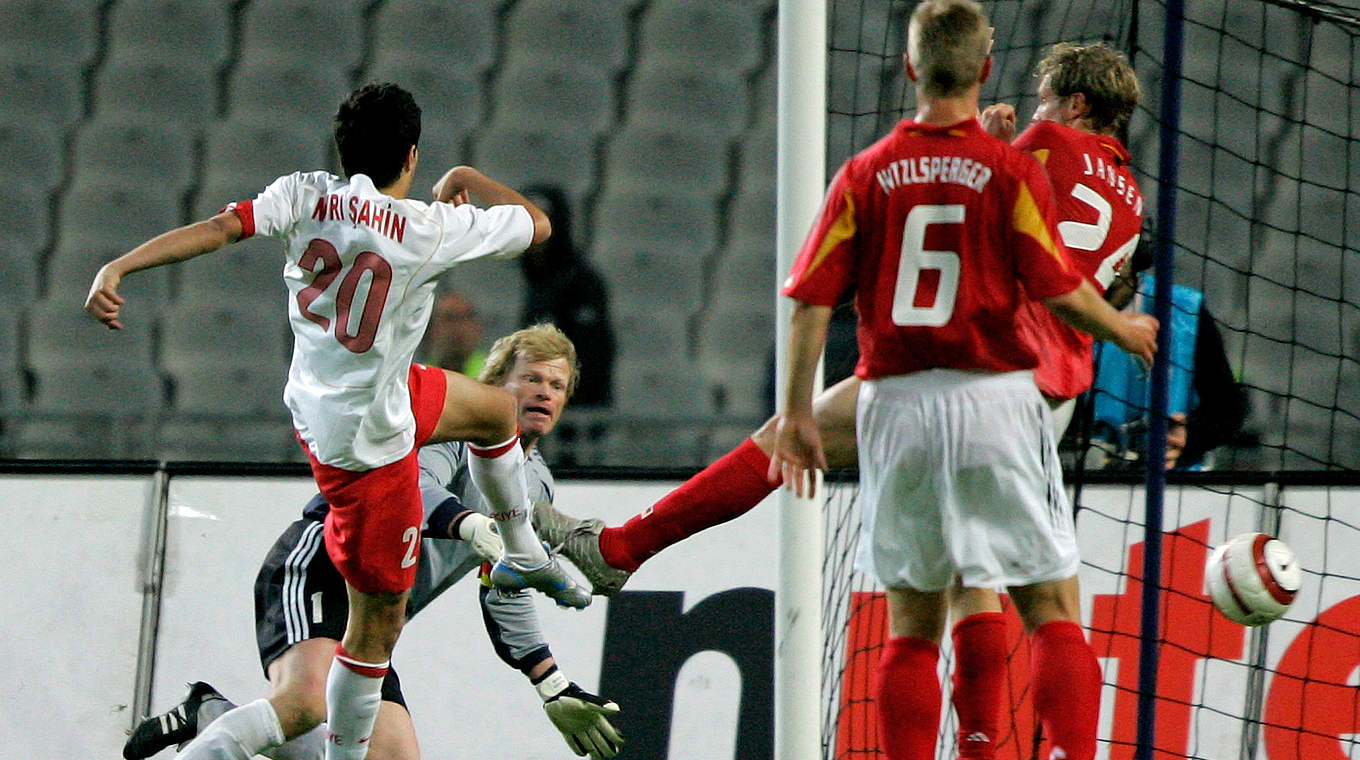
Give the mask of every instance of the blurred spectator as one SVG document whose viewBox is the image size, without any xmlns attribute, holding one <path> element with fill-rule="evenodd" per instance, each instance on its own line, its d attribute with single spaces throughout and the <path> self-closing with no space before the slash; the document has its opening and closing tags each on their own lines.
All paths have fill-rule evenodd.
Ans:
<svg viewBox="0 0 1360 760">
<path fill-rule="evenodd" d="M 415 360 L 420 363 L 447 369 L 475 378 L 480 372 L 487 356 L 482 344 L 483 329 L 473 304 L 454 289 L 441 283 L 437 292 L 428 326 L 415 355 Z"/>
<path fill-rule="evenodd" d="M 548 215 L 552 225 L 552 235 L 546 242 L 529 248 L 520 259 L 527 282 L 526 303 L 522 321 L 525 326 L 540 322 L 551 322 L 563 331 L 577 347 L 580 367 L 580 382 L 572 398 L 573 407 L 609 405 L 612 398 L 612 374 L 615 344 L 609 313 L 607 288 L 603 279 L 575 246 L 571 224 L 571 216 L 564 193 L 556 186 L 535 186 L 526 190 L 523 194 Z"/>
<path fill-rule="evenodd" d="M 1203 292 L 1177 284 L 1173 286 L 1170 346 L 1161 347 L 1158 360 L 1170 361 L 1166 458 L 1166 469 L 1202 469 L 1209 465 L 1206 454 L 1234 439 L 1243 426 L 1247 413 L 1246 394 L 1232 373 L 1218 326 L 1204 303 Z M 1095 420 L 1092 438 L 1104 442 L 1104 449 L 1126 464 L 1141 462 L 1146 430 L 1146 411 L 1149 405 L 1149 372 L 1118 351 L 1097 343 L 1097 370 L 1093 391 Z M 1149 312 L 1154 300 L 1146 295 L 1139 306 Z M 1154 280 L 1147 277 L 1143 292 L 1153 293 Z"/>
</svg>

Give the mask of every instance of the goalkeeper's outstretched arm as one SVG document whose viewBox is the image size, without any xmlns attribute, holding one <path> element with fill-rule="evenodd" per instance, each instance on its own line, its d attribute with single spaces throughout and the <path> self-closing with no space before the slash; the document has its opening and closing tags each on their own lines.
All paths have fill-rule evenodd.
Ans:
<svg viewBox="0 0 1360 760">
<path fill-rule="evenodd" d="M 609 719 L 621 710 L 614 701 L 589 693 L 566 677 L 558 667 L 544 638 L 532 600 L 526 595 L 508 596 L 489 586 L 483 586 L 479 591 L 485 626 L 494 648 L 503 661 L 529 678 L 543 702 L 546 715 L 576 755 L 598 760 L 616 757 L 623 743 L 623 737 Z"/>
</svg>

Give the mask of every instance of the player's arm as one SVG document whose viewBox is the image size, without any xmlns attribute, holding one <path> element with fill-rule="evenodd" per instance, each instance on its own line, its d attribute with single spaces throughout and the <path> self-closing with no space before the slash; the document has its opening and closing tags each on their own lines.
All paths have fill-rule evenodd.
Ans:
<svg viewBox="0 0 1360 760">
<path fill-rule="evenodd" d="M 816 370 L 825 343 L 832 307 L 799 302 L 794 307 L 788 345 L 788 371 L 782 408 L 777 416 L 775 443 L 768 475 L 771 480 L 781 477 L 800 497 L 804 495 L 804 475 L 812 476 L 813 470 L 826 470 L 826 463 L 812 406 Z M 809 478 L 806 495 L 815 496 L 815 476 Z"/>
<path fill-rule="evenodd" d="M 551 233 L 551 224 L 547 214 L 517 191 L 489 177 L 471 166 L 456 166 L 447 171 L 433 187 L 434 199 L 459 205 L 469 202 L 471 196 L 475 196 L 488 205 L 520 205 L 528 211 L 534 223 L 534 232 L 532 243 L 536 244 L 547 240 Z"/>
<path fill-rule="evenodd" d="M 495 651 L 504 662 L 523 673 L 530 681 L 542 700 L 547 716 L 576 755 L 596 759 L 616 757 L 624 739 L 608 719 L 620 711 L 616 702 L 587 692 L 573 682 L 559 669 L 543 636 L 532 598 L 526 595 L 504 596 L 493 588 L 483 586 L 479 591 L 485 625 Z"/>
<path fill-rule="evenodd" d="M 85 302 L 85 310 L 111 329 L 121 329 L 120 312 L 124 300 L 117 292 L 121 279 L 129 273 L 183 261 L 214 251 L 239 239 L 243 231 L 241 220 L 232 211 L 225 211 L 208 219 L 180 227 L 157 236 L 101 267 L 94 279 Z"/>
<path fill-rule="evenodd" d="M 1077 288 L 1063 294 L 1042 299 L 1043 304 L 1067 324 L 1096 338 L 1113 342 L 1122 349 L 1150 364 L 1156 352 L 1156 336 L 1159 322 L 1148 314 L 1128 314 L 1117 311 L 1083 278 Z"/>
</svg>

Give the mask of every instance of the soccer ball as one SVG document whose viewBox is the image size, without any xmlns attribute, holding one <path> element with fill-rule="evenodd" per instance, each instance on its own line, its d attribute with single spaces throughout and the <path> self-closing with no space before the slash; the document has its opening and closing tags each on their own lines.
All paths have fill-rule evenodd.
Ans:
<svg viewBox="0 0 1360 760">
<path fill-rule="evenodd" d="M 1292 549 L 1283 541 L 1262 533 L 1243 533 L 1215 548 L 1207 558 L 1205 574 L 1210 595 L 1216 608 L 1232 621 L 1249 626 L 1263 625 L 1279 618 L 1287 611 L 1301 585 L 1302 572 Z"/>
</svg>

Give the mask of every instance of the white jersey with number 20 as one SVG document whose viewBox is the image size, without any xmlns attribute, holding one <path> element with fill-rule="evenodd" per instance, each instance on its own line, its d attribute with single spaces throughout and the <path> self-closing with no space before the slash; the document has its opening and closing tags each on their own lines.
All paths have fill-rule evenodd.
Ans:
<svg viewBox="0 0 1360 760">
<path fill-rule="evenodd" d="M 394 198 L 379 192 L 367 176 L 358 174 L 347 180 L 325 172 L 294 173 L 275 180 L 254 199 L 231 207 L 243 223 L 243 237 L 260 234 L 283 238 L 287 250 L 283 276 L 289 292 L 289 316 L 294 339 L 293 355 L 284 397 L 297 431 L 321 463 L 360 472 L 399 460 L 413 448 L 415 427 L 406 380 L 411 361 L 429 319 L 437 277 L 456 263 L 484 257 L 513 257 L 531 244 L 535 225 L 526 209 L 516 205 L 481 208 Z"/>
</svg>

